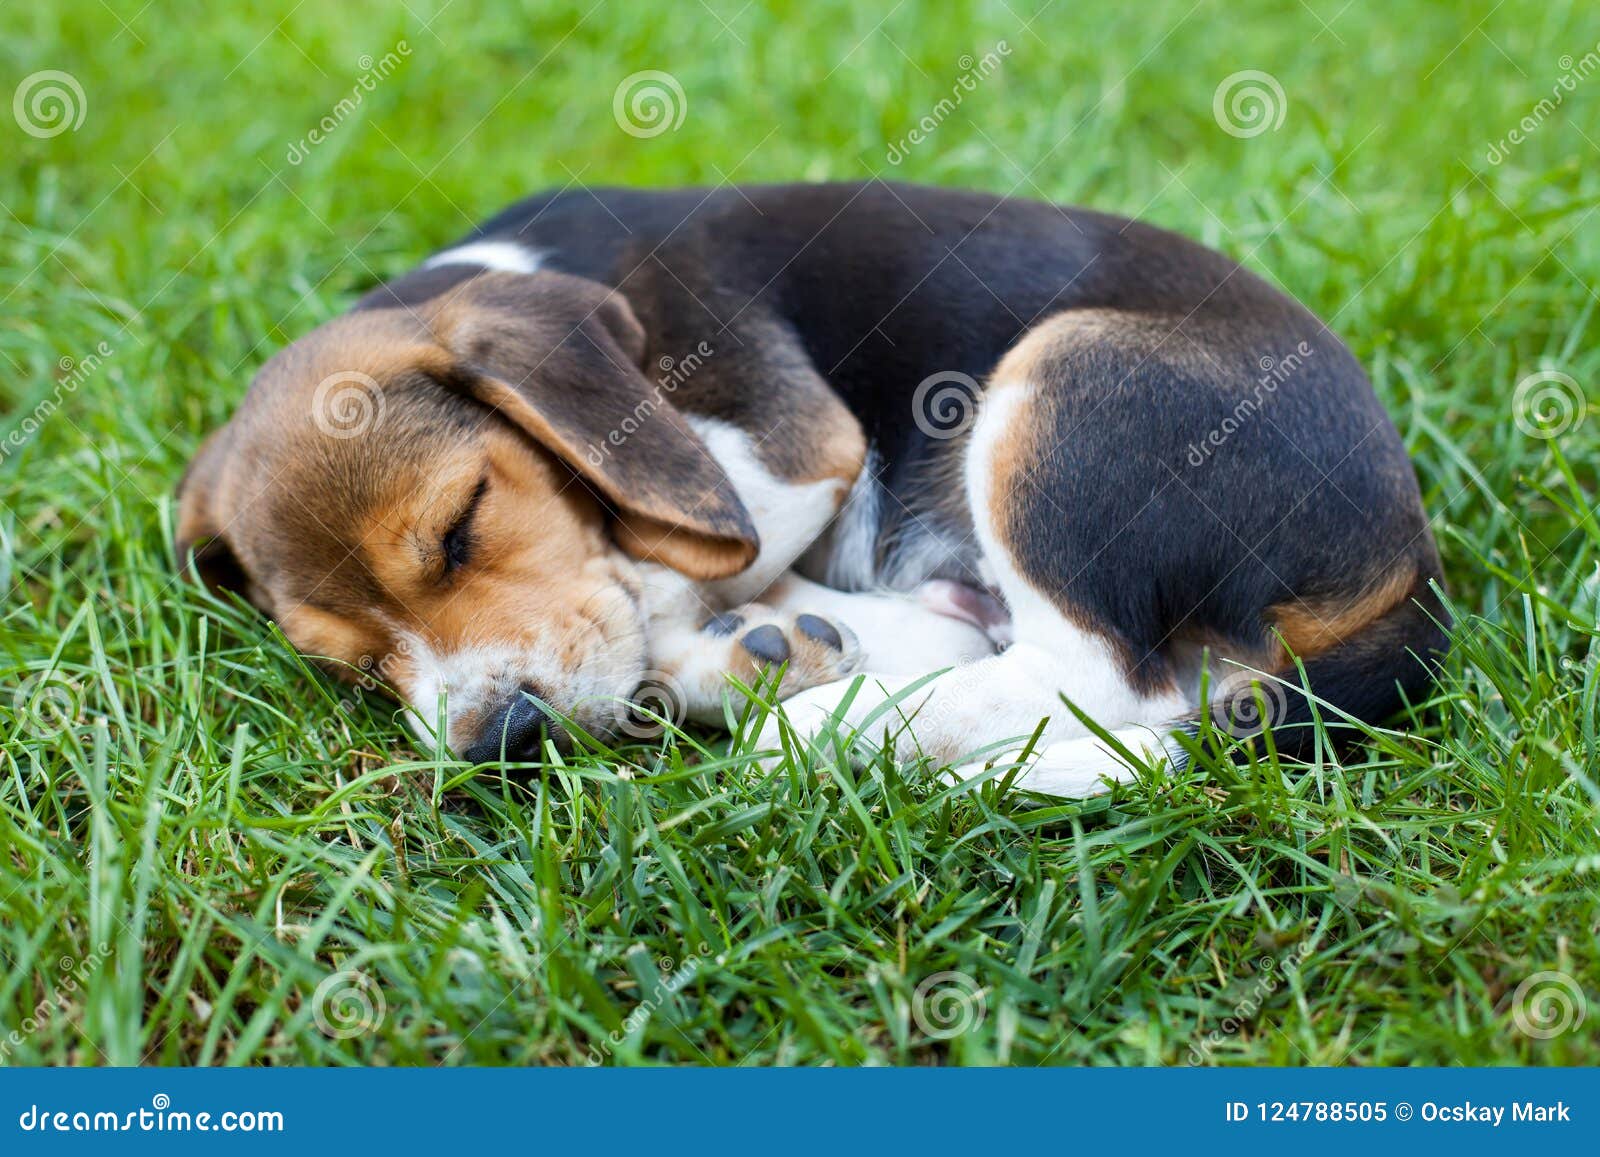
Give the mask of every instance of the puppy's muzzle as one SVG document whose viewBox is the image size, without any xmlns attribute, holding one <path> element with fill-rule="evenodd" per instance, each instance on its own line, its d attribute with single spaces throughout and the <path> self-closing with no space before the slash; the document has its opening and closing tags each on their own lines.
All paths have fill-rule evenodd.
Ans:
<svg viewBox="0 0 1600 1157">
<path fill-rule="evenodd" d="M 512 762 L 528 762 L 538 759 L 542 754 L 545 740 L 559 733 L 553 721 L 533 700 L 534 690 L 524 685 L 487 722 L 478 739 L 460 753 L 464 760 L 476 764 L 501 761 Z"/>
</svg>

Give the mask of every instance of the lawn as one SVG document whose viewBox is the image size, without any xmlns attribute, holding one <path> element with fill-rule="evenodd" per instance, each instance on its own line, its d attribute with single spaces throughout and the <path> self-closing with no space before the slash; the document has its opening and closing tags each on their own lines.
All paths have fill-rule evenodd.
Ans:
<svg viewBox="0 0 1600 1157">
<path fill-rule="evenodd" d="M 268 5 L 11 0 L 0 17 L 0 283 L 0 1064 L 1214 1064 L 1575 1063 L 1600 1061 L 1600 868 L 1596 472 L 1600 339 L 1600 28 L 1582 3 L 1160 2 L 1127 6 L 1017 0 L 929 4 L 432 0 Z M 1344 762 L 1285 763 L 1265 744 L 1076 803 L 943 784 L 924 766 L 826 764 L 762 773 L 741 741 L 697 733 L 596 753 L 520 780 L 411 745 L 381 696 L 351 697 L 297 659 L 269 624 L 174 579 L 172 490 L 198 439 L 225 419 L 264 358 L 509 200 L 542 186 L 849 179 L 873 174 L 1087 204 L 1176 228 L 1243 259 L 1325 316 L 1363 360 L 1413 454 L 1449 576 L 1455 646 L 1438 691 Z M 649 69 L 671 74 L 665 122 L 617 97 L 624 79 Z"/>
</svg>

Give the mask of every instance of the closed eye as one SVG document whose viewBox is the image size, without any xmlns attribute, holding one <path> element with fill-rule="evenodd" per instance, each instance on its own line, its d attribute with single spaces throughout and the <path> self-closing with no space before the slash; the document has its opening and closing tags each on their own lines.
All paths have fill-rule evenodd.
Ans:
<svg viewBox="0 0 1600 1157">
<path fill-rule="evenodd" d="M 487 479 L 481 479 L 475 489 L 467 505 L 443 536 L 441 542 L 441 552 L 443 559 L 443 575 L 447 577 L 468 563 L 472 555 L 474 543 L 472 532 L 472 522 L 487 489 Z"/>
</svg>

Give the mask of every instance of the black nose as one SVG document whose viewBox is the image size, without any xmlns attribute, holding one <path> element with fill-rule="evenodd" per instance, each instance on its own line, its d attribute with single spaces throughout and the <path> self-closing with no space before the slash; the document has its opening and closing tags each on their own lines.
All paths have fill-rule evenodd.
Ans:
<svg viewBox="0 0 1600 1157">
<path fill-rule="evenodd" d="M 541 756 L 544 741 L 550 730 L 550 720 L 530 697 L 530 692 L 524 687 L 490 719 L 477 740 L 461 753 L 466 761 L 477 764 L 499 761 L 524 762 L 536 760 Z"/>
</svg>

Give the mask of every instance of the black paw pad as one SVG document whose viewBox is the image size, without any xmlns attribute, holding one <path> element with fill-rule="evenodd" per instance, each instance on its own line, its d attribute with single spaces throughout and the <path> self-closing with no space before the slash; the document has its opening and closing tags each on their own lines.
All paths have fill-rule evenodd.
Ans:
<svg viewBox="0 0 1600 1157">
<path fill-rule="evenodd" d="M 740 640 L 741 646 L 756 659 L 764 663 L 779 664 L 786 662 L 790 656 L 789 644 L 777 626 L 765 625 L 752 630 Z"/>
<path fill-rule="evenodd" d="M 836 651 L 843 651 L 843 641 L 839 632 L 832 623 L 815 615 L 801 614 L 795 620 L 796 629 L 803 635 Z"/>
<path fill-rule="evenodd" d="M 733 612 L 724 612 L 713 615 L 703 623 L 701 629 L 715 636 L 726 637 L 733 635 L 744 623 L 743 616 Z"/>
</svg>

